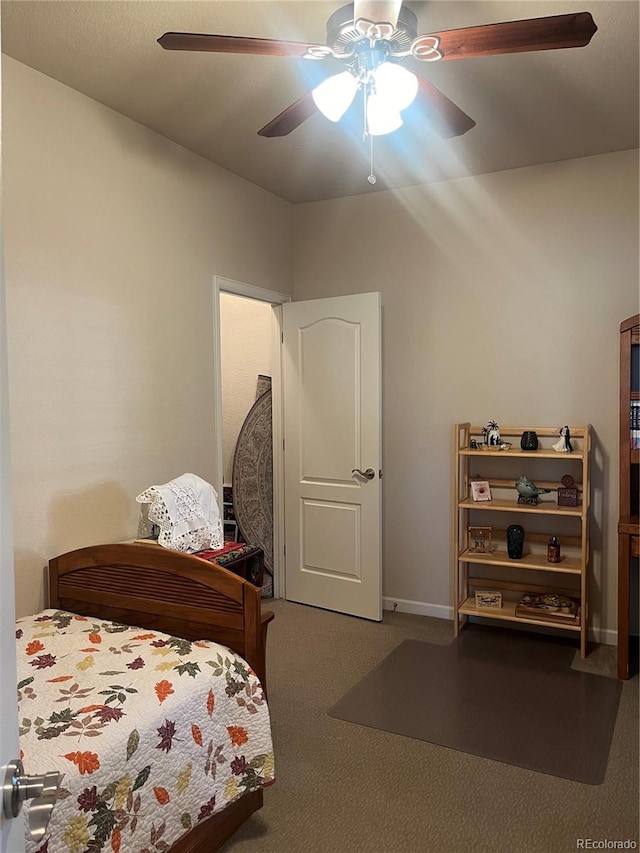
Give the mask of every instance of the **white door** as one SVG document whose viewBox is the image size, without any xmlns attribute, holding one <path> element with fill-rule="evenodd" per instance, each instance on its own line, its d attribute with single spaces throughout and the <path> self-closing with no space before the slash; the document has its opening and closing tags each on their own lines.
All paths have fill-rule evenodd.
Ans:
<svg viewBox="0 0 640 853">
<path fill-rule="evenodd" d="M 285 522 L 285 599 L 375 620 L 382 620 L 381 541 L 381 316 L 379 292 L 283 304 L 283 347 L 282 368 L 283 386 Z"/>
</svg>

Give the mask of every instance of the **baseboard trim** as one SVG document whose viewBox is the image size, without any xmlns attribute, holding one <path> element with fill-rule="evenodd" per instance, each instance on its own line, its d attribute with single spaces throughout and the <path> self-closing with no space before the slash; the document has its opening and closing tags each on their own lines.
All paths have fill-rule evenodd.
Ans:
<svg viewBox="0 0 640 853">
<path fill-rule="evenodd" d="M 588 632 L 588 636 L 589 640 L 605 645 L 617 645 L 617 631 L 609 629 L 599 628 L 595 628 L 591 627 Z"/>
<path fill-rule="evenodd" d="M 383 597 L 383 610 L 407 613 L 449 620 L 453 621 L 453 608 L 449 606 L 439 605 L 426 602 L 422 602 L 390 597 Z M 609 629 L 590 627 L 588 636 L 590 641 L 606 645 L 617 645 L 617 631 Z"/>
<path fill-rule="evenodd" d="M 399 598 L 385 597 L 383 600 L 383 610 L 393 611 L 444 619 L 453 620 L 453 611 L 452 607 L 424 602 L 405 600 Z"/>
</svg>

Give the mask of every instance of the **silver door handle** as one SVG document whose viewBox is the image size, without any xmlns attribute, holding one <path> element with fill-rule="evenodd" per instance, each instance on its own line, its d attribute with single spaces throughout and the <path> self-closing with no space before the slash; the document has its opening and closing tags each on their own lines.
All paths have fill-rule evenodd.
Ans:
<svg viewBox="0 0 640 853">
<path fill-rule="evenodd" d="M 24 801 L 28 800 L 32 801 L 29 811 L 29 831 L 32 838 L 37 841 L 44 836 L 55 803 L 60 782 L 60 773 L 56 771 L 40 775 L 26 775 L 21 761 L 16 759 L 6 764 L 3 786 L 3 814 L 6 819 L 18 817 Z"/>
<path fill-rule="evenodd" d="M 352 471 L 352 475 L 356 473 L 368 480 L 374 479 L 375 475 L 375 471 L 371 468 L 366 469 L 366 471 L 362 471 L 362 470 L 358 468 L 354 468 Z"/>
</svg>

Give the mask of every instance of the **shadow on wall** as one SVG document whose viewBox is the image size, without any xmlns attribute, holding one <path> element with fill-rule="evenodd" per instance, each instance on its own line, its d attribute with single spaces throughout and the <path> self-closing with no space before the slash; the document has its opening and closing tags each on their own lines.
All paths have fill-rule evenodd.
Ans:
<svg viewBox="0 0 640 853">
<path fill-rule="evenodd" d="M 48 559 L 36 551 L 22 550 L 16 550 L 14 554 L 14 571 L 16 579 L 16 614 L 17 618 L 35 613 L 48 606 L 48 578 L 47 567 Z M 40 603 L 35 605 L 31 603 L 26 607 L 21 605 L 19 594 L 20 586 L 19 579 L 28 575 L 31 576 L 31 582 L 30 599 Z M 39 567 L 37 571 L 31 567 Z"/>
<path fill-rule="evenodd" d="M 47 569 L 49 559 L 71 550 L 85 546 L 133 539 L 136 535 L 139 507 L 135 501 L 135 493 L 129 493 L 117 482 L 106 482 L 78 492 L 61 493 L 50 503 L 46 531 L 34 531 L 34 540 L 40 544 L 38 550 L 16 549 L 14 556 L 14 570 L 16 578 L 16 615 L 21 616 L 35 613 L 48 606 L 48 578 Z"/>
<path fill-rule="evenodd" d="M 605 550 L 607 538 L 607 525 L 608 521 L 604 503 L 605 483 L 609 474 L 609 457 L 594 427 L 592 427 L 590 478 L 591 482 L 591 512 L 589 526 L 590 552 L 590 568 L 588 572 L 590 588 L 589 596 L 590 602 L 591 621 L 600 626 L 607 623 L 606 615 L 608 606 L 606 577 L 607 571 L 607 554 Z"/>
<path fill-rule="evenodd" d="M 133 539 L 136 535 L 139 506 L 135 501 L 136 492 L 129 492 L 118 482 L 106 482 L 75 493 L 59 494 L 50 505 L 48 515 L 49 534 L 47 538 L 51 552 L 48 558 L 84 546 Z"/>
</svg>

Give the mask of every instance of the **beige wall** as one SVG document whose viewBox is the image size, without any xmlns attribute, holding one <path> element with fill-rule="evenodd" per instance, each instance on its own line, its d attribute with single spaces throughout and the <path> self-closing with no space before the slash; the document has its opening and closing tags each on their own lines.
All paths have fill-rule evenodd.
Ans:
<svg viewBox="0 0 640 853">
<path fill-rule="evenodd" d="M 269 303 L 227 293 L 220 293 L 220 312 L 222 383 L 222 430 L 224 482 L 230 484 L 232 480 L 233 457 L 238 436 L 245 418 L 256 399 L 258 374 L 271 376 L 272 348 L 272 329 L 273 309 Z"/>
<path fill-rule="evenodd" d="M 34 610 L 43 604 L 43 568 L 51 555 L 85 544 L 131 537 L 138 514 L 133 499 L 143 487 L 192 469 L 211 481 L 215 476 L 213 414 L 212 276 L 216 274 L 283 292 L 293 291 L 296 299 L 378 290 L 383 293 L 385 525 L 385 597 L 445 615 L 449 604 L 451 423 L 462 420 L 531 424 L 593 423 L 595 430 L 593 624 L 615 628 L 615 529 L 617 517 L 617 353 L 619 320 L 638 312 L 638 152 L 625 152 L 407 189 L 297 207 L 292 241 L 291 206 L 79 94 L 10 59 L 4 57 L 4 209 L 18 614 Z"/>
<path fill-rule="evenodd" d="M 291 206 L 88 98 L 19 63 L 3 57 L 3 174 L 11 432 L 14 494 L 16 594 L 18 616 L 43 605 L 43 569 L 50 556 L 88 544 L 129 538 L 136 533 L 137 509 L 134 498 L 145 487 L 191 470 L 212 482 L 215 477 L 212 310 L 213 278 L 215 274 L 282 292 L 291 292 Z"/>
<path fill-rule="evenodd" d="M 616 570 L 618 383 L 618 329 L 622 319 L 638 312 L 638 151 L 629 151 L 389 192 L 297 206 L 294 222 L 294 296 L 296 300 L 376 290 L 382 291 L 384 402 L 384 595 L 392 601 L 415 602 L 419 611 L 445 614 L 450 604 L 450 507 L 452 424 L 461 421 L 557 426 L 591 422 L 595 428 L 592 625 L 616 629 Z"/>
</svg>

